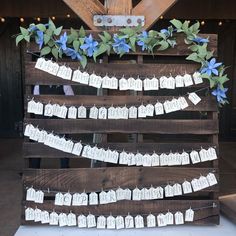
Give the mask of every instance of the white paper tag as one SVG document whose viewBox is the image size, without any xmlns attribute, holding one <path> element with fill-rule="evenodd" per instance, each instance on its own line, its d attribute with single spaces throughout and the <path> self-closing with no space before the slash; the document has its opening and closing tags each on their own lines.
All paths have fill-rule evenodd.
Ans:
<svg viewBox="0 0 236 236">
<path fill-rule="evenodd" d="M 137 119 L 138 110 L 135 106 L 131 106 L 129 109 L 129 119 Z"/>
<path fill-rule="evenodd" d="M 98 117 L 98 108 L 94 106 L 90 108 L 89 118 L 92 119 L 97 119 Z"/>
<path fill-rule="evenodd" d="M 128 80 L 126 80 L 123 76 L 119 81 L 119 90 L 128 90 L 129 89 Z"/>
<path fill-rule="evenodd" d="M 163 76 L 159 79 L 160 83 L 160 88 L 162 89 L 166 88 L 166 83 L 168 78 L 165 76 Z"/>
<path fill-rule="evenodd" d="M 182 165 L 186 165 L 190 164 L 190 160 L 189 155 L 187 152 L 182 152 L 184 153 L 180 154 L 181 158 L 181 163 Z"/>
<path fill-rule="evenodd" d="M 82 106 L 81 106 L 79 107 L 78 108 L 78 118 L 86 118 L 87 114 L 86 107 Z"/>
<path fill-rule="evenodd" d="M 154 107 L 155 107 L 155 114 L 158 115 L 164 114 L 164 108 L 162 103 L 158 102 L 157 102 Z"/>
<path fill-rule="evenodd" d="M 115 229 L 116 227 L 116 219 L 112 216 L 111 215 L 107 217 L 107 229 Z"/>
<path fill-rule="evenodd" d="M 184 87 L 184 85 L 183 76 L 179 75 L 178 74 L 175 78 L 175 82 L 176 88 Z"/>
<path fill-rule="evenodd" d="M 96 227 L 96 220 L 94 215 L 90 214 L 87 216 L 87 227 L 89 228 Z"/>
<path fill-rule="evenodd" d="M 217 184 L 217 180 L 214 174 L 213 173 L 209 173 L 207 176 L 207 179 L 210 186 L 212 186 Z"/>
<path fill-rule="evenodd" d="M 135 88 L 135 79 L 132 77 L 131 76 L 128 80 L 128 89 L 130 90 L 134 90 Z"/>
<path fill-rule="evenodd" d="M 207 150 L 209 160 L 216 160 L 217 158 L 217 154 L 215 148 L 211 147 Z"/>
<path fill-rule="evenodd" d="M 108 119 L 116 119 L 116 109 L 112 106 L 113 107 L 109 107 L 108 110 Z"/>
<path fill-rule="evenodd" d="M 88 73 L 87 72 L 83 72 L 81 78 L 80 76 L 80 81 L 78 81 L 82 84 L 84 84 L 88 85 L 89 83 L 89 77 L 90 77 Z"/>
<path fill-rule="evenodd" d="M 102 190 L 99 194 L 99 203 L 101 204 L 105 204 L 109 203 L 107 192 L 103 191 Z"/>
<path fill-rule="evenodd" d="M 187 181 L 184 181 L 184 183 L 182 183 L 183 193 L 185 194 L 192 193 L 192 190 L 191 183 Z"/>
<path fill-rule="evenodd" d="M 87 226 L 87 217 L 86 216 L 81 214 L 82 215 L 79 215 L 77 219 L 78 221 L 78 227 L 81 228 L 86 228 Z"/>
<path fill-rule="evenodd" d="M 172 76 L 168 78 L 165 80 L 165 88 L 170 89 L 175 89 L 175 80 Z"/>
<path fill-rule="evenodd" d="M 201 186 L 199 180 L 195 178 L 191 181 L 191 184 L 194 192 L 201 190 Z"/>
<path fill-rule="evenodd" d="M 73 72 L 72 81 L 76 82 L 80 82 L 81 81 L 82 73 L 80 70 L 76 70 Z"/>
<path fill-rule="evenodd" d="M 193 222 L 194 218 L 194 212 L 191 208 L 185 211 L 185 221 L 188 222 Z"/>
<path fill-rule="evenodd" d="M 125 200 L 131 200 L 132 198 L 132 191 L 129 189 L 127 188 L 123 191 L 125 191 Z"/>
<path fill-rule="evenodd" d="M 187 74 L 186 73 L 183 77 L 185 87 L 187 87 L 193 85 L 193 83 L 191 75 Z"/>
<path fill-rule="evenodd" d="M 160 213 L 159 215 L 158 213 L 157 219 L 157 223 L 158 227 L 162 227 L 167 225 L 167 223 L 166 218 L 164 214 Z"/>
<path fill-rule="evenodd" d="M 89 86 L 91 86 L 99 89 L 100 88 L 101 88 L 102 83 L 102 79 L 101 77 L 94 74 L 91 74 L 89 78 Z"/>
<path fill-rule="evenodd" d="M 156 227 L 156 219 L 154 215 L 153 214 L 149 214 L 147 217 L 147 227 Z"/>
<path fill-rule="evenodd" d="M 71 68 L 67 67 L 63 65 L 64 66 L 60 66 L 58 72 L 57 71 L 57 76 L 63 79 L 67 80 L 71 80 L 72 75 L 72 71 Z"/>
<path fill-rule="evenodd" d="M 199 153 L 197 151 L 193 150 L 190 154 L 190 157 L 193 164 L 199 163 L 200 161 Z"/>
<path fill-rule="evenodd" d="M 67 193 L 65 193 L 64 196 L 63 205 L 67 206 L 71 206 L 72 196 L 69 192 Z"/>
<path fill-rule="evenodd" d="M 29 208 L 25 209 L 25 220 L 28 221 L 33 221 L 35 218 L 35 210 L 31 208 L 27 207 Z"/>
<path fill-rule="evenodd" d="M 174 195 L 173 186 L 172 186 L 168 184 L 169 185 L 165 186 L 164 190 L 165 188 L 165 197 L 173 197 Z"/>
<path fill-rule="evenodd" d="M 35 203 L 43 203 L 44 201 L 44 194 L 41 190 L 37 190 L 39 191 L 36 191 L 35 196 Z"/>
<path fill-rule="evenodd" d="M 68 219 L 66 214 L 64 213 L 60 213 L 59 216 L 59 226 L 61 227 L 69 225 L 68 224 Z"/>
<path fill-rule="evenodd" d="M 34 221 L 37 222 L 41 222 L 42 211 L 41 210 L 36 208 L 34 212 Z"/>
<path fill-rule="evenodd" d="M 101 215 L 101 217 L 100 215 L 97 219 L 97 228 L 100 229 L 105 229 L 106 227 L 106 218 L 105 217 Z"/>
<path fill-rule="evenodd" d="M 200 176 L 200 178 L 198 180 L 200 184 L 201 188 L 202 189 L 210 187 L 209 186 L 209 184 L 207 178 L 204 176 Z"/>
<path fill-rule="evenodd" d="M 178 100 L 179 105 L 182 110 L 188 107 L 189 106 L 185 98 L 186 97 L 179 97 Z"/>
<path fill-rule="evenodd" d="M 76 107 L 72 106 L 70 108 L 69 106 L 68 113 L 68 118 L 71 119 L 76 119 L 77 117 L 77 111 Z"/>
<path fill-rule="evenodd" d="M 195 105 L 197 105 L 201 100 L 201 98 L 194 92 L 191 93 L 190 92 L 188 97 L 191 102 Z"/>
<path fill-rule="evenodd" d="M 183 213 L 178 211 L 179 212 L 176 212 L 174 216 L 175 216 L 175 224 L 178 225 L 184 224 L 184 220 Z"/>
<path fill-rule="evenodd" d="M 116 228 L 116 229 L 120 230 L 118 229 L 123 229 L 124 227 L 124 220 L 123 216 L 118 216 L 115 218 Z"/>
<path fill-rule="evenodd" d="M 26 193 L 26 201 L 35 201 L 35 199 L 36 195 L 35 197 L 36 192 L 34 188 L 32 187 L 28 189 Z"/>
<path fill-rule="evenodd" d="M 112 203 L 117 202 L 116 196 L 116 192 L 113 190 L 109 190 L 107 194 L 107 196 L 109 203 Z"/>
<path fill-rule="evenodd" d="M 199 84 L 203 83 L 203 80 L 200 73 L 199 72 L 195 72 L 193 75 L 193 79 L 195 84 Z"/>
<path fill-rule="evenodd" d="M 142 80 L 138 78 L 138 79 L 135 80 L 134 90 L 137 91 L 142 91 L 143 87 L 143 85 Z"/>
<path fill-rule="evenodd" d="M 167 166 L 168 164 L 168 159 L 169 159 L 167 154 L 163 153 L 160 155 L 160 166 Z"/>
<path fill-rule="evenodd" d="M 154 114 L 154 106 L 152 104 L 148 104 L 146 107 L 146 116 L 151 116 L 151 118 Z"/>
<path fill-rule="evenodd" d="M 138 117 L 141 118 L 145 118 L 147 115 L 146 106 L 142 105 L 141 104 L 138 108 Z"/>
<path fill-rule="evenodd" d="M 49 212 L 47 211 L 42 211 L 41 214 L 41 223 L 44 224 L 49 223 Z"/>
<path fill-rule="evenodd" d="M 55 196 L 55 200 L 54 204 L 56 205 L 63 206 L 64 202 L 64 195 L 61 193 L 57 193 Z"/>
<path fill-rule="evenodd" d="M 104 107 L 100 107 L 98 110 L 98 119 L 107 119 L 107 109 Z"/>
<path fill-rule="evenodd" d="M 89 195 L 89 205 L 98 205 L 98 194 L 95 192 L 91 192 Z"/>
<path fill-rule="evenodd" d="M 112 78 L 111 76 L 111 85 L 110 89 L 114 89 L 117 90 L 118 88 L 118 79 L 117 78 L 113 76 Z"/>
<path fill-rule="evenodd" d="M 44 112 L 44 116 L 47 116 L 52 117 L 53 115 L 53 106 L 51 104 L 47 104 L 46 106 L 45 104 Z"/>
<path fill-rule="evenodd" d="M 124 200 L 125 200 L 125 190 L 119 187 L 116 191 L 116 197 L 117 201 Z"/>
<path fill-rule="evenodd" d="M 49 223 L 51 225 L 58 225 L 59 221 L 59 217 L 57 213 L 56 212 L 52 212 L 51 214 L 50 212 Z"/>
<path fill-rule="evenodd" d="M 134 228 L 134 219 L 131 215 L 127 215 L 125 218 L 125 228 Z"/>
<path fill-rule="evenodd" d="M 76 226 L 77 224 L 76 219 L 76 215 L 73 213 L 69 213 L 67 217 L 67 225 L 70 226 Z"/>
<path fill-rule="evenodd" d="M 31 124 L 27 124 L 25 128 L 24 135 L 24 136 L 29 137 L 30 136 L 32 131 L 34 128 L 35 127 Z"/>
<path fill-rule="evenodd" d="M 182 195 L 182 188 L 180 184 L 178 183 L 177 183 L 173 185 L 173 192 L 174 196 L 178 196 Z"/>
<path fill-rule="evenodd" d="M 111 87 L 110 83 L 111 85 L 111 81 L 110 77 L 108 77 L 107 75 L 103 77 L 102 80 L 102 88 L 107 89 L 109 89 Z"/>
<path fill-rule="evenodd" d="M 174 217 L 172 213 L 168 211 L 165 215 L 167 225 L 173 225 L 174 223 Z"/>
<path fill-rule="evenodd" d="M 144 87 L 144 91 L 147 91 L 152 90 L 151 81 L 149 78 L 145 78 L 143 82 Z"/>
<path fill-rule="evenodd" d="M 83 147 L 81 143 L 79 142 L 80 143 L 75 143 L 73 147 L 72 154 L 79 156 L 81 155 L 81 152 Z"/>
<path fill-rule="evenodd" d="M 137 215 L 135 218 L 135 228 L 144 228 L 144 220 L 142 216 L 141 215 Z"/>
<path fill-rule="evenodd" d="M 34 100 L 30 100 L 27 105 L 27 112 L 30 113 L 34 113 L 35 115 L 36 107 L 37 106 L 35 101 Z"/>
<path fill-rule="evenodd" d="M 44 62 L 45 63 L 46 62 L 44 58 L 41 57 L 37 59 L 35 66 L 35 68 L 42 70 Z"/>
<path fill-rule="evenodd" d="M 136 187 L 137 188 L 133 189 L 132 194 L 132 200 L 136 201 L 140 201 L 141 199 L 141 190 Z"/>
</svg>

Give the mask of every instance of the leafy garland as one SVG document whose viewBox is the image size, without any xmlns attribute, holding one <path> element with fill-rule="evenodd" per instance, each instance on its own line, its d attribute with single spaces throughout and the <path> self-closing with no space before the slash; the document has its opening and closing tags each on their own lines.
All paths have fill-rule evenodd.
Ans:
<svg viewBox="0 0 236 236">
<path fill-rule="evenodd" d="M 92 56 L 95 62 L 98 56 L 105 53 L 110 55 L 111 51 L 121 56 L 131 51 L 135 52 L 137 47 L 141 48 L 142 51 L 147 51 L 152 54 L 156 50 L 160 51 L 175 47 L 176 43 L 175 35 L 181 33 L 185 35 L 185 41 L 192 53 L 185 59 L 200 63 L 199 71 L 202 77 L 209 80 L 210 84 L 210 88 L 214 89 L 211 94 L 215 96 L 220 106 L 227 103 L 226 97 L 226 93 L 228 89 L 224 87 L 224 83 L 229 80 L 229 79 L 225 73 L 225 66 L 221 63 L 217 63 L 212 51 L 208 51 L 207 47 L 210 40 L 198 36 L 200 23 L 198 22 L 190 26 L 188 21 L 181 22 L 181 21 L 174 19 L 169 22 L 173 24 L 166 29 L 159 30 L 160 32 L 154 30 L 146 31 L 142 31 L 140 26 L 135 28 L 123 28 L 113 35 L 105 31 L 101 34 L 99 34 L 99 41 L 96 41 L 91 34 L 87 37 L 83 26 L 78 31 L 71 28 L 70 33 L 66 32 L 62 33 L 63 27 L 61 26 L 57 28 L 50 18 L 47 24 L 30 24 L 28 28 L 20 27 L 21 33 L 16 36 L 16 46 L 20 41 L 24 40 L 28 42 L 33 38 L 38 45 L 42 57 L 43 56 L 51 53 L 56 59 L 61 58 L 65 55 L 79 61 L 84 69 L 87 64 L 87 58 Z"/>
</svg>

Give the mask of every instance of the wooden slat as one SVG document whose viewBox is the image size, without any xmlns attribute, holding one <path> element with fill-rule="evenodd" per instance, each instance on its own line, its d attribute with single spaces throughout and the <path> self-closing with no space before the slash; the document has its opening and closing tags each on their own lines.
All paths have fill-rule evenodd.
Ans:
<svg viewBox="0 0 236 236">
<path fill-rule="evenodd" d="M 137 106 L 142 104 L 155 104 L 158 99 L 159 102 L 163 102 L 167 100 L 170 100 L 174 97 L 168 96 L 130 96 L 126 95 L 120 96 L 109 96 L 77 95 L 73 96 L 53 95 L 41 95 L 37 96 L 33 95 L 28 97 L 26 102 L 30 99 L 34 98 L 35 101 L 39 101 L 46 104 L 50 101 L 52 104 L 54 103 L 62 105 L 64 104 L 67 106 L 79 106 L 82 104 L 87 107 L 92 107 L 95 103 L 98 107 L 102 106 L 109 107 L 112 105 L 117 106 L 122 106 L 127 105 L 128 107 L 135 105 Z M 210 95 L 206 97 L 202 97 L 202 101 L 196 105 L 194 105 L 189 101 L 189 106 L 183 111 L 217 111 L 218 109 L 214 97 Z M 27 104 L 24 105 L 27 107 Z"/>
<path fill-rule="evenodd" d="M 67 207 L 65 206 L 61 207 L 59 206 L 55 206 L 52 201 L 48 201 L 41 205 L 37 207 L 43 210 L 63 212 L 68 213 L 72 210 L 76 215 L 82 214 L 86 214 L 86 215 L 90 213 L 96 215 L 104 215 L 109 216 L 112 211 L 113 216 L 121 215 L 125 216 L 129 213 L 134 216 L 139 214 L 145 217 L 151 212 L 156 215 L 160 213 L 165 213 L 169 210 L 175 213 L 176 211 L 181 210 L 184 212 L 191 206 L 194 209 L 206 207 L 211 207 L 195 211 L 194 221 L 189 224 L 199 225 L 214 224 L 219 224 L 219 206 L 218 201 L 208 200 L 166 200 L 164 201 L 127 201 L 123 201 L 117 204 L 108 204 L 96 206 Z M 26 206 L 35 208 L 35 203 L 27 202 Z M 214 202 L 217 207 L 211 208 Z M 31 222 L 22 222 L 25 224 L 31 224 Z M 25 211 L 24 207 L 22 210 Z"/>
<path fill-rule="evenodd" d="M 184 35 L 179 33 L 176 37 L 177 46 L 176 47 L 167 49 L 168 50 L 160 51 L 154 50 L 152 54 L 146 51 L 143 52 L 140 47 L 137 47 L 136 52 L 131 52 L 127 55 L 146 55 L 151 56 L 149 55 L 169 56 L 182 56 L 180 57 L 188 56 L 191 52 L 188 48 L 184 41 Z M 217 56 L 217 35 L 215 34 L 199 34 L 200 37 L 209 38 L 208 49 L 214 53 L 214 56 Z M 39 50 L 38 45 L 32 41 L 32 42 L 28 44 L 28 50 L 32 52 L 38 52 Z M 95 39 L 98 39 L 98 34 L 102 32 L 94 31 L 86 31 L 88 35 L 89 34 L 91 33 L 93 35 Z M 113 50 L 112 52 L 111 50 L 111 54 L 114 54 Z M 63 61 L 62 58 L 61 61 Z M 76 63 L 79 64 L 79 62 Z"/>
<path fill-rule="evenodd" d="M 215 169 L 209 168 L 177 168 L 161 167 L 157 168 L 153 167 L 124 167 L 122 168 L 110 167 L 108 168 L 96 168 L 64 169 L 36 169 L 38 170 L 32 169 L 25 170 L 23 179 L 25 186 L 33 186 L 36 188 L 48 189 L 59 191 L 63 191 L 82 192 L 86 189 L 86 192 L 99 191 L 102 189 L 113 189 L 119 186 L 123 188 L 148 187 L 152 185 L 154 186 L 165 185 L 168 183 L 182 183 L 185 179 L 191 181 L 192 179 L 201 175 L 205 176 L 210 172 L 215 172 L 216 177 L 218 178 L 218 174 Z M 218 191 L 218 185 L 216 185 L 203 190 L 206 191 Z"/>
<path fill-rule="evenodd" d="M 214 120 L 160 120 L 156 119 L 144 120 L 114 120 L 106 120 L 106 122 L 103 120 L 98 120 L 86 119 L 76 120 L 54 119 L 25 119 L 25 123 L 30 123 L 36 126 L 47 131 L 54 131 L 60 134 L 89 133 L 141 133 L 176 134 L 198 134 L 202 135 L 217 134 L 218 132 L 218 121 Z"/>
<path fill-rule="evenodd" d="M 104 4 L 107 9 L 107 14 L 110 15 L 129 15 L 131 14 L 132 6 L 132 0 L 105 0 L 104 3 Z"/>
<path fill-rule="evenodd" d="M 189 151 L 193 149 L 207 148 L 214 145 L 211 143 L 98 143 L 97 146 L 100 147 L 113 149 L 118 150 L 123 150 L 131 152 L 137 152 L 137 150 L 142 153 L 149 153 L 153 151 L 157 153 L 161 152 L 165 152 L 169 153 L 170 149 L 173 152 L 179 151 L 180 153 L 182 150 Z M 24 158 L 62 158 L 64 157 L 75 158 L 76 156 L 72 154 L 66 153 L 44 145 L 39 143 L 29 142 L 24 142 L 23 145 L 23 152 Z M 93 143 L 91 143 L 91 145 L 96 145 Z"/>
<path fill-rule="evenodd" d="M 89 28 L 94 30 L 98 29 L 93 23 L 93 15 L 98 14 L 102 14 L 102 15 L 106 13 L 106 10 L 99 0 L 63 0 L 78 16 L 79 17 L 89 26 Z"/>
<path fill-rule="evenodd" d="M 144 15 L 145 17 L 145 24 L 144 29 L 149 29 L 158 19 L 161 15 L 162 15 L 177 2 L 176 0 L 164 0 L 166 1 L 160 0 L 143 0 L 139 3 L 138 3 L 132 11 L 132 15 Z"/>
</svg>

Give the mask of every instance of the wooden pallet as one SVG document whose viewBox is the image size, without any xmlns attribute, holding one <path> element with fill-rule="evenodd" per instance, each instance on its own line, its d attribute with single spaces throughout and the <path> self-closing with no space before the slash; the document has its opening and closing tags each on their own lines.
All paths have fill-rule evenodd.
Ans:
<svg viewBox="0 0 236 236">
<path fill-rule="evenodd" d="M 196 106 L 191 104 L 186 110 L 147 119 L 125 120 L 98 120 L 84 119 L 80 120 L 60 119 L 39 119 L 25 113 L 25 122 L 38 126 L 48 131 L 53 131 L 58 134 L 65 134 L 69 137 L 76 137 L 78 141 L 82 134 L 102 134 L 102 139 L 98 146 L 121 150 L 147 152 L 165 152 L 197 149 L 215 145 L 218 153 L 218 112 L 217 105 L 213 97 L 204 91 L 201 93 L 202 101 Z M 35 188 L 79 192 L 85 189 L 89 192 L 107 188 L 126 187 L 131 188 L 163 185 L 169 182 L 181 182 L 185 179 L 191 179 L 214 171 L 218 179 L 218 160 L 182 167 L 125 167 L 116 165 L 110 166 L 103 163 L 98 164 L 98 168 L 59 169 L 44 169 L 38 170 L 26 169 L 24 173 L 24 187 L 33 185 Z M 92 91 L 83 86 L 71 81 L 66 81 L 38 70 L 34 68 L 35 60 L 34 56 L 28 55 L 25 61 L 25 84 L 26 88 L 25 103 L 25 109 L 27 104 L 27 98 L 33 98 L 37 101 L 79 106 L 82 104 L 88 108 L 94 105 L 107 107 L 112 105 L 137 105 L 170 99 L 174 96 L 182 95 L 208 85 L 207 83 L 174 90 L 160 90 L 156 92 L 140 92 L 136 93 L 113 91 L 104 91 L 104 95 L 98 96 Z M 202 191 L 179 197 L 170 198 L 162 200 L 154 200 L 138 202 L 134 201 L 124 201 L 106 205 L 79 207 L 62 207 L 54 206 L 51 194 L 46 195 L 45 203 L 40 205 L 40 209 L 61 211 L 79 213 L 109 214 L 111 211 L 113 215 L 124 214 L 145 214 L 170 210 L 175 211 L 188 208 L 200 208 L 216 203 L 217 207 L 205 209 L 196 212 L 195 221 L 191 224 L 219 224 L 218 186 L 214 186 Z M 87 71 L 103 75 L 114 75 L 118 77 L 123 75 L 141 78 L 154 75 L 159 76 L 172 74 L 173 75 L 188 73 L 193 74 L 199 66 L 184 59 L 190 52 L 182 41 L 182 37 L 177 38 L 178 47 L 155 53 L 153 58 L 148 53 L 141 52 L 133 53 L 126 55 L 121 59 L 114 55 L 102 57 L 103 63 L 88 62 Z M 83 158 L 74 156 L 25 139 L 23 146 L 24 157 L 26 161 L 30 158 L 56 159 L 66 157 L 81 162 Z M 47 95 L 33 96 L 31 87 L 36 84 L 45 85 L 60 85 L 69 84 L 83 91 L 83 95 L 68 96 L 60 95 Z M 216 35 L 202 35 L 210 39 L 209 48 L 216 54 L 217 39 Z M 79 63 L 65 60 L 66 64 L 76 69 Z M 36 203 L 26 202 L 24 197 L 23 206 L 35 207 Z M 28 49 L 34 52 L 38 51 L 33 43 Z M 132 134 L 132 141 L 128 138 Z"/>
</svg>

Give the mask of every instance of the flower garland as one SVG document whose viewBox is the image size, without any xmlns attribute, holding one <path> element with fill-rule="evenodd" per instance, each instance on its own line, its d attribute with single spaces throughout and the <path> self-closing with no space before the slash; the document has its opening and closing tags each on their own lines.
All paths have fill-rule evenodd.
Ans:
<svg viewBox="0 0 236 236">
<path fill-rule="evenodd" d="M 209 40 L 198 36 L 200 23 L 198 22 L 190 26 L 188 21 L 181 22 L 181 21 L 174 19 L 169 22 L 173 25 L 159 31 L 152 30 L 148 31 L 142 31 L 140 26 L 133 28 L 121 28 L 118 32 L 111 34 L 105 31 L 101 34 L 98 35 L 99 39 L 98 41 L 93 38 L 92 34 L 87 35 L 82 26 L 78 32 L 71 27 L 70 33 L 62 32 L 63 27 L 61 26 L 57 28 L 50 18 L 47 24 L 30 24 L 28 28 L 20 27 L 21 33 L 16 36 L 16 44 L 23 40 L 29 42 L 32 38 L 39 46 L 41 56 L 52 54 L 57 59 L 66 56 L 70 57 L 74 60 L 78 60 L 84 69 L 87 64 L 87 58 L 93 57 L 94 62 L 99 55 L 106 54 L 110 55 L 111 51 L 121 56 L 131 51 L 135 52 L 138 46 L 142 51 L 146 51 L 152 53 L 157 50 L 162 51 L 176 46 L 176 41 L 175 36 L 180 33 L 185 35 L 185 42 L 192 53 L 185 59 L 199 63 L 200 65 L 199 71 L 205 79 L 209 80 L 210 86 L 213 90 L 212 93 L 216 98 L 220 106 L 227 103 L 226 97 L 226 93 L 228 89 L 224 87 L 224 83 L 229 80 L 225 71 L 225 66 L 220 62 L 216 62 L 212 52 L 207 49 Z"/>
</svg>

